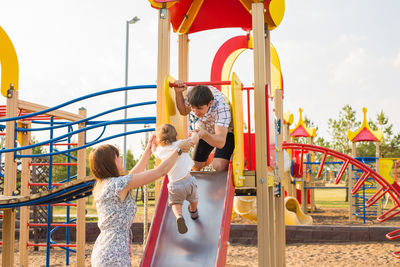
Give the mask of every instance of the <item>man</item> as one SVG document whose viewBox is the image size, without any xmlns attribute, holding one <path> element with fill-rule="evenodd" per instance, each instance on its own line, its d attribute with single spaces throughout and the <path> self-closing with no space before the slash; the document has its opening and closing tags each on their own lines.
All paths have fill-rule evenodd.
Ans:
<svg viewBox="0 0 400 267">
<path fill-rule="evenodd" d="M 176 81 L 175 94 L 176 104 L 180 114 L 186 116 L 191 112 L 197 119 L 195 129 L 198 133 L 200 140 L 194 151 L 193 159 L 195 164 L 193 170 L 199 170 L 207 165 L 207 160 L 212 150 L 216 148 L 212 165 L 216 171 L 223 171 L 228 169 L 229 161 L 234 149 L 234 142 L 231 107 L 229 101 L 220 91 L 213 87 L 200 85 L 188 89 L 186 96 L 184 98 L 183 93 L 187 88 L 183 81 Z"/>
</svg>

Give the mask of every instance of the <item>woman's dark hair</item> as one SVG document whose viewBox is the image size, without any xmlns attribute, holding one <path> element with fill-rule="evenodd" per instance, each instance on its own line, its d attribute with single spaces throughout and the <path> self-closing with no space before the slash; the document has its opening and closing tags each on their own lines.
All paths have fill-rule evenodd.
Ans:
<svg viewBox="0 0 400 267">
<path fill-rule="evenodd" d="M 121 175 L 115 161 L 119 154 L 119 150 L 115 146 L 107 144 L 103 144 L 98 147 L 93 149 L 90 153 L 89 158 L 89 167 L 93 175 L 98 179 L 104 179 L 112 177 L 117 177 Z"/>
<path fill-rule="evenodd" d="M 209 105 L 210 101 L 214 100 L 214 97 L 211 90 L 208 86 L 198 85 L 189 90 L 187 94 L 187 98 L 190 105 L 194 107 L 200 107 L 205 105 Z"/>
<path fill-rule="evenodd" d="M 177 133 L 175 127 L 170 124 L 162 124 L 156 128 L 156 134 L 157 142 L 163 146 L 172 144 L 173 142 L 177 141 Z"/>
</svg>

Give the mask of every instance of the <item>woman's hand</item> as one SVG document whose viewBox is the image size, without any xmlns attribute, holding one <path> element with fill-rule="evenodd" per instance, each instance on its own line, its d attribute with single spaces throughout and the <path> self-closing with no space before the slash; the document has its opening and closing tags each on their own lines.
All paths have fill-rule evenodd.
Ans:
<svg viewBox="0 0 400 267">
<path fill-rule="evenodd" d="M 147 145 L 145 150 L 152 150 L 153 148 L 153 146 L 156 140 L 156 136 L 153 134 L 148 141 Z"/>
<path fill-rule="evenodd" d="M 179 142 L 178 146 L 182 151 L 182 152 L 186 153 L 189 152 L 189 151 L 191 147 L 192 146 L 190 141 L 188 140 L 184 140 L 181 142 Z"/>
</svg>

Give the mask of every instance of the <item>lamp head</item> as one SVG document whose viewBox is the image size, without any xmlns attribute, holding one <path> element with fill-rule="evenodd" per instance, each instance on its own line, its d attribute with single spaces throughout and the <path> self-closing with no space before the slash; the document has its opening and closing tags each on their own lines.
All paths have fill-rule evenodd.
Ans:
<svg viewBox="0 0 400 267">
<path fill-rule="evenodd" d="M 140 18 L 136 16 L 134 17 L 130 20 L 127 22 L 130 24 L 134 24 L 140 20 Z"/>
</svg>

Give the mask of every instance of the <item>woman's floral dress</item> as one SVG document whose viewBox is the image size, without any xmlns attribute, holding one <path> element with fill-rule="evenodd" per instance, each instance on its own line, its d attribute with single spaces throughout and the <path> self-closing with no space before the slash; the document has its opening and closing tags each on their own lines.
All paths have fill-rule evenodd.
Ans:
<svg viewBox="0 0 400 267">
<path fill-rule="evenodd" d="M 118 194 L 128 183 L 132 176 L 128 175 L 119 177 L 109 178 L 103 181 L 105 183 L 98 194 L 95 199 L 98 215 L 98 226 L 101 231 L 96 241 L 92 251 L 91 263 L 93 267 L 110 267 L 114 266 L 123 267 L 130 267 L 130 255 L 131 233 L 130 228 L 134 218 L 137 208 L 136 203 L 131 193 L 128 193 L 124 201 L 121 200 Z"/>
</svg>

